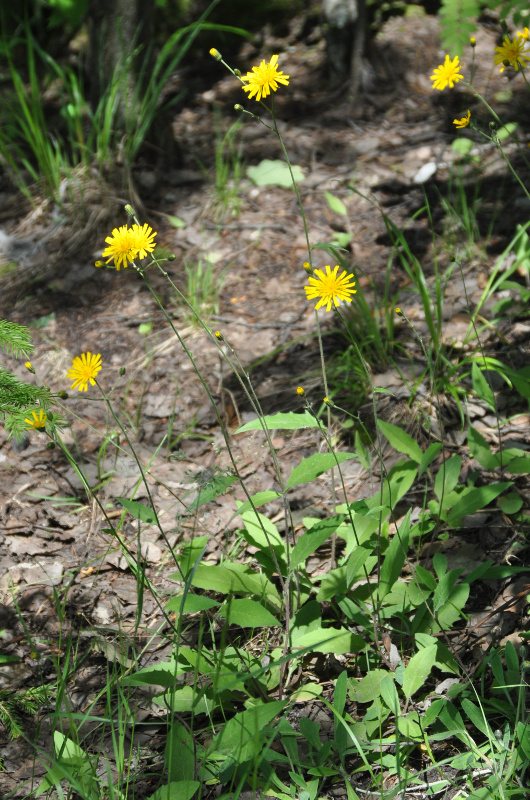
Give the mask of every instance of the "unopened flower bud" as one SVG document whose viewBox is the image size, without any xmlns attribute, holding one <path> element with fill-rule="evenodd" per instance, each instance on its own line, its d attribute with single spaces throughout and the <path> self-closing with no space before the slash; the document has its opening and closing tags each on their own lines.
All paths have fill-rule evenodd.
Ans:
<svg viewBox="0 0 530 800">
<path fill-rule="evenodd" d="M 219 51 L 215 48 L 211 48 L 209 52 L 210 54 L 215 60 L 220 61 L 222 60 L 222 56 Z"/>
<path fill-rule="evenodd" d="M 176 259 L 176 255 L 173 253 L 167 256 L 167 261 L 174 261 Z"/>
<path fill-rule="evenodd" d="M 224 341 L 224 338 L 221 332 L 219 331 L 215 331 L 215 337 L 220 341 Z"/>
<path fill-rule="evenodd" d="M 103 261 L 99 260 L 95 262 L 95 267 L 98 268 L 105 267 L 105 263 Z"/>
<path fill-rule="evenodd" d="M 69 396 L 67 392 L 63 390 L 62 390 L 58 392 L 57 395 L 59 398 L 64 400 L 68 399 Z"/>
<path fill-rule="evenodd" d="M 128 215 L 132 217 L 136 217 L 136 213 L 134 209 L 130 204 L 126 204 L 125 206 L 125 210 Z"/>
<path fill-rule="evenodd" d="M 474 48 L 476 47 L 476 38 L 472 36 L 469 41 L 471 47 Z"/>
<path fill-rule="evenodd" d="M 55 449 L 56 445 L 55 442 L 51 441 L 46 444 L 46 449 L 51 450 Z"/>
<path fill-rule="evenodd" d="M 403 316 L 403 312 L 401 308 L 397 307 L 396 307 L 395 311 L 398 316 Z"/>
<path fill-rule="evenodd" d="M 124 376 L 126 372 L 126 368 L 122 366 L 119 371 L 119 375 L 121 376 Z"/>
<path fill-rule="evenodd" d="M 26 369 L 33 374 L 35 374 L 35 370 L 31 363 L 32 362 L 26 361 L 25 364 Z"/>
<path fill-rule="evenodd" d="M 234 107 L 235 110 L 239 112 L 243 112 L 244 110 L 243 106 L 239 104 L 235 104 Z"/>
<path fill-rule="evenodd" d="M 311 264 L 308 262 L 304 262 L 303 267 L 307 274 L 309 275 L 313 275 L 313 270 Z"/>
<path fill-rule="evenodd" d="M 236 77 L 240 78 L 241 76 L 241 72 L 238 68 L 234 69 L 234 73 Z"/>
<path fill-rule="evenodd" d="M 323 402 L 328 406 L 332 407 L 334 404 L 332 400 L 328 397 L 327 396 L 323 398 Z"/>
</svg>

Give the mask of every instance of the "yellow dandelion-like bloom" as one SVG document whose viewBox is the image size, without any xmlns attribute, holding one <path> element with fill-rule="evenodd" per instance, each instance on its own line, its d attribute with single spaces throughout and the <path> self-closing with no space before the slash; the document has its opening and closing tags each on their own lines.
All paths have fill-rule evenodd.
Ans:
<svg viewBox="0 0 530 800">
<path fill-rule="evenodd" d="M 459 61 L 458 56 L 451 60 L 449 55 L 445 55 L 445 63 L 436 68 L 430 78 L 433 82 L 433 88 L 442 91 L 448 86 L 451 90 L 455 84 L 464 77 L 459 71 L 463 66 Z"/>
<path fill-rule="evenodd" d="M 453 124 L 458 128 L 464 128 L 468 126 L 470 122 L 470 110 L 468 110 L 466 115 L 460 119 L 455 119 L 453 120 Z"/>
<path fill-rule="evenodd" d="M 290 77 L 277 70 L 278 55 L 273 55 L 267 65 L 263 59 L 259 66 L 252 67 L 252 72 L 248 72 L 243 80 L 247 83 L 242 87 L 244 91 L 248 92 L 248 98 L 250 99 L 255 96 L 257 102 L 269 95 L 271 90 L 276 91 L 279 84 L 288 85 Z"/>
<path fill-rule="evenodd" d="M 81 391 L 87 391 L 89 381 L 93 387 L 95 384 L 95 379 L 102 367 L 101 358 L 100 354 L 92 354 L 88 351 L 80 356 L 73 359 L 72 368 L 68 371 L 66 376 L 74 381 L 70 388 L 72 389 L 77 388 Z"/>
<path fill-rule="evenodd" d="M 24 421 L 28 423 L 28 430 L 33 429 L 41 430 L 45 428 L 45 424 L 47 420 L 47 415 L 40 409 L 38 416 L 35 411 L 32 411 L 33 420 L 26 418 Z"/>
<path fill-rule="evenodd" d="M 304 388 L 299 386 L 296 390 L 298 395 L 302 397 L 305 395 L 305 391 Z"/>
<path fill-rule="evenodd" d="M 524 27 L 522 31 L 517 31 L 516 35 L 522 38 L 527 41 L 529 40 L 530 36 L 530 31 L 528 27 Z"/>
<path fill-rule="evenodd" d="M 494 56 L 494 63 L 500 66 L 500 72 L 503 72 L 505 66 L 509 65 L 518 71 L 519 67 L 525 68 L 530 58 L 530 50 L 526 50 L 527 41 L 524 36 L 517 35 L 512 40 L 506 35 L 501 46 L 495 47 L 495 52 L 498 54 Z"/>
<path fill-rule="evenodd" d="M 146 223 L 142 226 L 135 224 L 129 229 L 137 252 L 135 257 L 141 259 L 145 258 L 147 254 L 152 252 L 156 246 L 153 240 L 157 233 L 152 231 L 152 229 Z"/>
<path fill-rule="evenodd" d="M 336 308 L 341 301 L 350 303 L 352 299 L 351 295 L 355 294 L 357 290 L 353 288 L 355 285 L 355 281 L 351 281 L 353 274 L 348 274 L 344 270 L 340 276 L 337 275 L 340 266 L 335 266 L 332 272 L 328 264 L 325 268 L 326 274 L 321 270 L 317 269 L 313 270 L 316 277 L 310 276 L 308 279 L 311 286 L 304 287 L 306 293 L 307 299 L 313 299 L 320 298 L 315 308 L 318 309 L 325 305 L 327 312 L 331 310 L 332 302 Z"/>
<path fill-rule="evenodd" d="M 129 262 L 133 262 L 138 253 L 137 239 L 133 229 L 125 225 L 114 229 L 111 236 L 106 237 L 105 241 L 109 245 L 102 253 L 103 258 L 107 257 L 107 264 L 114 258 L 115 268 L 119 271 L 122 263 L 125 269 Z"/>
</svg>

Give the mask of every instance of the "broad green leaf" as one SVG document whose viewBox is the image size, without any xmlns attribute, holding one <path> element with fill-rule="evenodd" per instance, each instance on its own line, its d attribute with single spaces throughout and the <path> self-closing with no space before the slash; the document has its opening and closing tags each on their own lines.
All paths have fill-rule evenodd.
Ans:
<svg viewBox="0 0 530 800">
<path fill-rule="evenodd" d="M 194 566 L 205 550 L 208 539 L 208 536 L 201 536 L 193 539 L 184 546 L 181 553 L 178 557 L 178 562 L 185 576 L 187 577 L 190 571 Z M 182 578 L 181 572 L 175 573 L 170 577 L 181 582 Z"/>
<path fill-rule="evenodd" d="M 514 474 L 526 474 L 530 473 L 530 456 L 520 456 L 507 461 L 502 462 L 507 472 Z"/>
<path fill-rule="evenodd" d="M 350 677 L 348 682 L 350 699 L 354 702 L 365 703 L 369 703 L 381 695 L 381 684 L 388 674 L 388 670 L 378 669 L 373 669 L 359 680 Z"/>
<path fill-rule="evenodd" d="M 465 494 L 454 506 L 448 515 L 447 519 L 448 525 L 459 525 L 463 517 L 472 514 L 488 505 L 500 494 L 512 485 L 512 482 L 501 482 L 503 483 L 492 484 L 472 489 Z"/>
<path fill-rule="evenodd" d="M 210 480 L 200 487 L 196 498 L 188 506 L 187 510 L 192 511 L 205 504 L 214 500 L 225 493 L 229 487 L 238 481 L 238 477 L 230 475 L 223 475 L 219 474 L 212 477 Z"/>
<path fill-rule="evenodd" d="M 177 720 L 173 720 L 170 726 L 165 745 L 165 778 L 171 782 L 177 781 L 181 782 L 193 780 L 195 771 L 195 754 L 194 741 L 191 733 L 182 723 Z"/>
<path fill-rule="evenodd" d="M 410 711 L 406 714 L 398 716 L 397 723 L 398 730 L 402 737 L 408 740 L 419 741 L 423 740 L 424 734 L 419 721 L 419 715 L 417 711 Z"/>
<path fill-rule="evenodd" d="M 287 481 L 286 486 L 287 489 L 315 480 L 317 477 L 341 463 L 356 457 L 356 454 L 348 453 L 339 452 L 335 453 L 317 453 L 307 458 L 303 459 L 299 465 L 293 469 L 290 476 Z"/>
<path fill-rule="evenodd" d="M 518 126 L 518 123 L 514 122 L 509 122 L 503 126 L 498 129 L 496 133 L 498 138 L 499 142 L 503 142 L 504 140 L 508 138 L 514 133 Z"/>
<path fill-rule="evenodd" d="M 403 677 L 403 690 L 407 699 L 410 699 L 425 683 L 430 674 L 436 660 L 437 645 L 433 644 L 416 653 L 410 660 L 405 669 Z"/>
<path fill-rule="evenodd" d="M 273 584 L 263 575 L 234 562 L 227 562 L 221 565 L 211 565 L 199 564 L 192 578 L 192 585 L 205 590 L 215 591 L 225 594 L 231 593 L 264 597 L 275 605 L 279 605 L 280 601 L 278 593 Z M 170 577 L 177 579 L 177 572 Z"/>
<path fill-rule="evenodd" d="M 245 762 L 261 751 L 263 741 L 271 736 L 266 726 L 284 709 L 287 701 L 274 701 L 259 705 L 238 713 L 224 724 L 207 749 L 207 754 L 229 756 L 239 763 Z"/>
<path fill-rule="evenodd" d="M 220 605 L 220 602 L 211 599 L 203 596 L 189 593 L 186 597 L 182 614 L 192 614 L 212 608 Z M 166 605 L 166 610 L 180 612 L 182 603 L 182 595 L 178 595 L 171 598 L 169 602 Z"/>
<path fill-rule="evenodd" d="M 423 458 L 423 453 L 417 442 L 407 433 L 399 427 L 378 418 L 377 424 L 383 434 L 395 450 L 408 456 L 419 465 Z"/>
<path fill-rule="evenodd" d="M 281 493 L 271 490 L 257 493 L 251 497 L 252 503 L 249 499 L 237 507 L 238 508 L 234 515 L 235 516 L 243 514 L 253 508 L 258 508 L 270 501 L 281 497 Z"/>
<path fill-rule="evenodd" d="M 350 632 L 345 628 L 321 628 L 321 629 L 310 631 L 298 639 L 296 646 L 300 648 L 311 647 L 313 652 L 324 653 L 333 653 L 336 655 L 347 653 L 356 653 L 361 651 L 366 646 L 362 636 Z"/>
<path fill-rule="evenodd" d="M 512 492 L 497 499 L 497 504 L 505 514 L 510 515 L 519 512 L 523 505 L 523 500 L 521 496 L 514 492 Z"/>
<path fill-rule="evenodd" d="M 187 224 L 184 220 L 176 216 L 168 215 L 167 214 L 167 218 L 170 224 L 176 229 L 185 228 Z"/>
<path fill-rule="evenodd" d="M 370 507 L 379 506 L 394 508 L 396 504 L 406 493 L 410 489 L 414 482 L 417 474 L 418 466 L 414 461 L 399 461 L 391 470 L 383 484 L 382 490 L 372 497 L 367 499 L 367 503 Z"/>
<path fill-rule="evenodd" d="M 292 189 L 293 185 L 291 174 L 287 165 L 283 160 L 277 160 L 263 159 L 258 166 L 249 166 L 246 171 L 249 178 L 256 186 L 278 186 L 283 188 Z M 292 170 L 294 179 L 298 184 L 304 180 L 304 174 L 300 166 L 292 165 Z"/>
<path fill-rule="evenodd" d="M 344 765 L 345 756 L 349 737 L 346 729 L 341 721 L 344 711 L 347 694 L 347 673 L 344 669 L 340 674 L 335 683 L 333 702 L 333 707 L 336 713 L 334 715 L 334 743 L 342 765 Z"/>
<path fill-rule="evenodd" d="M 258 512 L 251 510 L 243 513 L 242 517 L 245 529 L 243 535 L 247 542 L 261 550 L 269 553 L 269 546 L 272 546 L 279 560 L 283 560 L 285 552 L 285 544 L 280 534 L 272 521 Z"/>
<path fill-rule="evenodd" d="M 290 698 L 290 703 L 307 703 L 318 699 L 323 694 L 323 686 L 314 682 L 307 682 L 298 689 L 294 691 Z"/>
<path fill-rule="evenodd" d="M 434 486 L 434 493 L 440 502 L 443 509 L 447 508 L 446 503 L 448 495 L 451 493 L 457 484 L 461 469 L 462 459 L 460 455 L 453 455 L 442 463 L 435 479 Z"/>
<path fill-rule="evenodd" d="M 385 704 L 396 717 L 399 716 L 400 710 L 400 704 L 399 697 L 395 683 L 394 673 L 387 673 L 385 677 L 381 681 L 379 686 L 380 690 L 380 696 Z"/>
<path fill-rule="evenodd" d="M 364 445 L 358 431 L 356 429 L 354 443 L 355 441 L 355 451 L 358 458 L 362 466 L 369 472 L 371 467 L 371 462 L 370 451 Z"/>
<path fill-rule="evenodd" d="M 133 686 L 147 685 L 154 686 L 161 686 L 169 688 L 175 685 L 177 677 L 182 674 L 192 670 L 192 665 L 184 658 L 182 653 L 179 653 L 178 662 L 174 659 L 143 668 L 132 674 L 124 677 L 122 680 L 122 685 Z"/>
<path fill-rule="evenodd" d="M 451 148 L 460 155 L 464 156 L 468 155 L 475 145 L 473 141 L 467 138 L 462 136 L 452 141 Z"/>
<path fill-rule="evenodd" d="M 419 478 L 436 457 L 442 448 L 442 443 L 435 442 L 430 444 L 426 451 L 423 454 L 419 467 L 418 474 Z"/>
<path fill-rule="evenodd" d="M 200 782 L 192 780 L 181 780 L 179 781 L 173 781 L 157 789 L 154 794 L 150 795 L 146 800 L 190 800 L 196 793 L 200 787 Z"/>
<path fill-rule="evenodd" d="M 443 605 L 447 602 L 455 585 L 457 580 L 465 569 L 462 568 L 456 568 L 441 576 L 433 596 L 433 610 L 436 612 Z"/>
<path fill-rule="evenodd" d="M 470 591 L 470 584 L 463 582 L 454 586 L 451 592 L 446 603 L 437 611 L 437 618 L 443 630 L 453 629 L 452 628 L 456 620 L 462 617 L 462 610 L 469 597 Z"/>
<path fill-rule="evenodd" d="M 476 362 L 473 362 L 471 371 L 473 387 L 478 397 L 485 402 L 493 412 L 495 409 L 495 398 L 492 390 L 490 386 Z"/>
<path fill-rule="evenodd" d="M 364 574 L 363 567 L 365 566 L 368 575 L 373 567 L 366 565 L 367 560 L 373 555 L 376 546 L 376 542 L 366 542 L 358 546 L 355 546 L 349 555 L 346 564 L 346 585 L 348 589 L 360 574 Z"/>
<path fill-rule="evenodd" d="M 347 210 L 345 205 L 343 201 L 339 198 L 326 191 L 325 193 L 325 197 L 329 207 L 332 211 L 343 216 L 347 216 Z"/>
<path fill-rule="evenodd" d="M 125 498 L 116 498 L 117 501 L 136 519 L 152 524 L 156 524 L 156 515 L 152 508 L 136 501 Z"/>
<path fill-rule="evenodd" d="M 153 698 L 153 702 L 167 711 L 169 709 L 174 712 L 179 713 L 188 713 L 193 711 L 196 714 L 202 714 L 211 713 L 217 706 L 219 701 L 211 688 L 207 691 L 200 691 L 193 686 L 189 685 L 184 685 L 167 691 L 162 695 L 158 695 Z"/>
<path fill-rule="evenodd" d="M 258 602 L 248 599 L 237 599 L 225 604 L 219 611 L 220 616 L 226 617 L 230 624 L 235 624 L 245 628 L 253 628 L 271 626 L 276 626 L 280 623 L 271 613 Z"/>
<path fill-rule="evenodd" d="M 409 509 L 398 530 L 394 535 L 386 551 L 383 563 L 381 567 L 380 578 L 377 589 L 378 596 L 381 601 L 387 595 L 391 588 L 399 577 L 407 554 L 409 543 L 411 509 Z"/>
<path fill-rule="evenodd" d="M 498 465 L 499 461 L 498 454 L 493 454 L 489 445 L 483 436 L 474 428 L 471 425 L 468 430 L 467 440 L 471 455 L 478 461 L 481 466 L 488 470 L 492 470 Z"/>
<path fill-rule="evenodd" d="M 476 706 L 468 699 L 462 699 L 462 708 L 468 718 L 479 731 L 487 736 L 491 741 L 495 738 L 492 730 L 487 721 L 483 710 Z"/>
<path fill-rule="evenodd" d="M 334 516 L 328 519 L 321 520 L 300 536 L 291 552 L 290 561 L 290 566 L 292 570 L 296 569 L 300 564 L 304 564 L 307 558 L 312 554 L 333 534 L 344 519 L 343 515 L 339 516 Z"/>
<path fill-rule="evenodd" d="M 269 415 L 253 420 L 237 429 L 234 433 L 240 433 L 255 430 L 263 430 L 263 424 L 269 430 L 294 430 L 306 428 L 318 428 L 320 425 L 317 419 L 307 411 L 303 413 L 288 412 Z"/>
</svg>

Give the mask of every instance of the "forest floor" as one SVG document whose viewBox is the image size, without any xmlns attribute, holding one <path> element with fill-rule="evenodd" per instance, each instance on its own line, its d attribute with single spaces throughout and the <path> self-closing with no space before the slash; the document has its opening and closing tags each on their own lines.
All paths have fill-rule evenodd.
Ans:
<svg viewBox="0 0 530 800">
<path fill-rule="evenodd" d="M 281 41 L 266 32 L 259 48 L 247 43 L 229 63 L 247 69 L 267 54 L 280 53 L 280 68 L 291 77 L 288 89 L 280 87 L 274 99 L 279 128 L 292 162 L 305 174 L 300 186 L 311 242 L 330 242 L 339 232 L 352 234 L 347 259 L 370 304 L 386 287 L 422 335 L 427 335 L 423 308 L 396 256 L 388 265 L 392 247 L 381 213 L 361 194 L 375 199 L 399 228 L 407 226 L 407 240 L 433 287 L 435 253 L 428 214 L 419 212 L 428 198 L 438 242 L 438 269 L 445 272 L 455 251 L 462 260 L 466 292 L 457 269 L 446 283 L 443 308 L 444 336 L 458 351 L 468 330 L 471 307 L 479 301 L 496 260 L 529 212 L 495 147 L 474 133 L 479 168 L 464 173 L 464 187 L 470 204 L 479 178 L 478 239 L 471 245 L 439 199 L 450 191 L 456 167 L 454 119 L 468 110 L 485 129 L 489 120 L 476 100 L 461 88 L 442 93 L 431 90 L 430 74 L 443 60 L 436 18 L 392 19 L 372 47 L 371 75 L 358 101 L 350 102 L 345 88 L 330 96 L 323 77 L 324 50 L 318 37 L 302 33 L 300 20 Z M 175 594 L 173 548 L 193 535 L 208 534 L 207 562 L 214 563 L 235 544 L 239 524 L 234 501 L 244 496 L 225 494 L 192 516 L 181 513 L 208 476 L 231 467 L 215 413 L 188 359 L 139 276 L 133 271 L 103 271 L 93 267 L 111 230 L 127 221 L 116 203 L 107 229 L 69 253 L 68 267 L 2 301 L 1 317 L 30 326 L 36 347 L 33 359 L 38 379 L 56 391 L 70 389 L 66 374 L 73 357 L 88 350 L 102 355 L 101 382 L 121 418 L 128 421 L 137 457 L 149 470 L 149 489 L 164 526 L 165 542 L 156 526 L 138 523 L 126 516 L 121 533 L 131 552 L 142 551 L 147 577 L 163 597 Z M 181 166 L 166 171 L 140 164 L 133 175 L 144 207 L 140 217 L 157 231 L 157 243 L 176 256 L 167 269 L 179 289 L 186 291 L 186 270 L 211 262 L 224 283 L 210 325 L 221 332 L 249 373 L 265 413 L 302 409 L 295 387 L 302 385 L 317 408 L 323 396 L 313 305 L 304 298 L 306 241 L 295 194 L 290 189 L 255 185 L 244 175 L 225 211 L 215 185 L 214 149 L 217 129 L 225 130 L 237 119 L 234 103 L 246 104 L 238 83 L 218 64 L 219 76 L 210 86 L 197 82 L 172 124 L 183 156 Z M 107 522 L 96 502 L 87 503 L 79 478 L 58 449 L 47 450 L 45 435 L 31 430 L 26 448 L 16 449 L 0 429 L 0 609 L 1 651 L 21 660 L 0 666 L 0 688 L 16 690 L 48 680 L 64 652 L 65 636 L 73 632 L 78 655 L 69 682 L 71 709 L 83 711 L 106 683 L 106 661 L 119 658 L 124 635 L 141 647 L 145 664 L 168 657 L 172 646 L 163 636 L 165 620 L 153 597 L 145 596 L 138 620 L 137 582 L 124 555 L 107 533 Z M 64 437 L 92 485 L 100 484 L 99 501 L 116 523 L 125 513 L 116 498 L 149 499 L 126 441 L 118 451 L 108 437 L 114 427 L 94 389 L 85 394 L 71 393 L 65 404 L 72 418 Z M 233 430 L 254 417 L 248 402 L 208 336 L 194 325 L 163 276 L 153 271 L 150 279 L 207 382 L 220 414 Z M 504 561 L 518 534 L 496 509 L 475 515 L 472 523 L 447 539 L 425 544 L 422 559 L 443 550 L 452 566 Z M 522 80 L 492 68 L 496 32 L 482 26 L 477 34 L 476 84 L 504 119 L 530 125 Z M 521 599 L 527 582 L 521 579 L 492 586 L 474 605 L 475 621 L 487 638 L 493 622 L 512 637 L 527 622 Z M 24 738 L 8 741 L 0 729 L 0 796 L 27 797 L 45 770 Z M 373 384 L 391 393 L 378 395 L 378 413 L 428 441 L 412 410 L 411 394 L 394 363 L 373 363 Z M 250 493 L 276 487 L 272 463 L 260 435 L 232 435 L 231 447 Z M 245 167 L 283 157 L 277 138 L 255 119 L 245 118 L 236 139 Z M 527 450 L 530 445 L 528 404 L 502 387 L 497 394 L 504 441 Z M 314 431 L 277 432 L 273 443 L 284 472 L 321 446 Z M 505 328 L 495 353 L 516 368 L 528 362 L 529 322 L 522 317 Z M 395 353 L 401 372 L 411 379 L 424 369 L 423 354 L 407 323 L 395 318 Z M 300 515 L 323 515 L 332 509 L 329 475 L 294 491 L 291 502 Z M 9 217 L 15 199 L 6 192 L 0 210 L 4 232 L 37 240 L 48 223 L 32 211 Z M 379 475 L 350 460 L 344 468 L 348 501 L 374 493 Z M 447 441 L 473 469 L 459 415 L 448 400 L 443 407 Z M 497 421 L 485 406 L 474 400 L 468 405 L 469 419 L 488 441 L 498 445 Z M 330 360 L 345 342 L 332 315 L 323 315 L 326 355 Z M 359 372 L 352 371 L 336 400 L 357 412 Z M 141 718 L 154 724 L 137 735 L 139 744 L 156 746 L 157 718 L 147 702 Z M 330 550 L 323 547 L 307 567 L 317 573 L 330 569 Z M 22 361 L 3 356 L 5 368 L 27 378 Z M 341 198 L 348 216 L 333 212 L 324 193 Z M 49 721 L 41 720 L 39 744 L 49 752 Z M 335 423 L 342 449 L 348 449 L 348 430 Z M 417 397 L 437 424 L 426 390 Z M 331 263 L 323 251 L 315 251 L 315 267 Z M 281 507 L 269 504 L 266 515 L 281 517 Z M 57 596 L 64 601 L 63 618 L 57 614 Z M 366 395 L 360 413 L 372 404 Z"/>
</svg>

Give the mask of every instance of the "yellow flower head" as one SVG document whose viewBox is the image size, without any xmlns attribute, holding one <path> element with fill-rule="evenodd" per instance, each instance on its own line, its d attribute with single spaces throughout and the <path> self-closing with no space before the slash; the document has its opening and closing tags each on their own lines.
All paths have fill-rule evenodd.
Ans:
<svg viewBox="0 0 530 800">
<path fill-rule="evenodd" d="M 302 397 L 305 395 L 305 391 L 303 387 L 299 386 L 296 390 L 298 395 Z"/>
<path fill-rule="evenodd" d="M 28 423 L 28 430 L 31 429 L 43 430 L 45 428 L 45 424 L 47 420 L 47 416 L 41 408 L 38 416 L 35 411 L 32 411 L 33 420 L 26 418 L 24 421 Z"/>
<path fill-rule="evenodd" d="M 218 61 L 222 60 L 222 56 L 219 51 L 215 48 L 210 48 L 209 52 L 212 57 Z"/>
<path fill-rule="evenodd" d="M 33 366 L 30 361 L 26 361 L 25 364 L 26 369 L 33 374 L 35 374 L 35 370 Z"/>
<path fill-rule="evenodd" d="M 140 259 L 145 258 L 147 254 L 152 252 L 156 246 L 153 240 L 157 233 L 152 231 L 152 228 L 145 223 L 143 226 L 133 225 L 130 230 L 137 252 L 136 256 Z"/>
<path fill-rule="evenodd" d="M 494 63 L 500 66 L 500 73 L 504 70 L 505 66 L 509 65 L 518 71 L 519 67 L 525 68 L 530 58 L 530 50 L 526 50 L 527 42 L 525 36 L 517 35 L 512 40 L 506 35 L 501 46 L 495 47 L 495 52 L 498 54 L 494 56 Z"/>
<path fill-rule="evenodd" d="M 470 110 L 468 110 L 466 115 L 460 119 L 455 119 L 453 120 L 453 124 L 458 128 L 464 128 L 468 126 L 470 122 Z"/>
<path fill-rule="evenodd" d="M 459 61 L 458 56 L 451 60 L 448 55 L 446 55 L 444 64 L 435 69 L 430 78 L 433 82 L 433 88 L 441 91 L 447 87 L 448 85 L 451 90 L 455 84 L 464 77 L 459 71 L 463 65 Z"/>
<path fill-rule="evenodd" d="M 267 65 L 263 59 L 259 66 L 252 67 L 252 72 L 248 72 L 244 80 L 246 84 L 242 87 L 244 91 L 248 92 L 248 98 L 250 99 L 255 96 L 256 102 L 269 95 L 271 90 L 276 91 L 279 84 L 288 85 L 290 77 L 277 70 L 278 55 L 273 55 Z"/>
<path fill-rule="evenodd" d="M 335 266 L 332 272 L 329 265 L 325 266 L 326 274 L 321 270 L 315 268 L 314 275 L 318 277 L 309 276 L 308 280 L 311 285 L 304 287 L 308 299 L 313 299 L 320 298 L 315 308 L 318 309 L 325 305 L 327 312 L 331 310 L 332 302 L 336 308 L 341 301 L 350 303 L 352 299 L 351 295 L 355 294 L 357 290 L 353 288 L 355 285 L 355 281 L 351 281 L 353 274 L 347 274 L 344 270 L 340 276 L 337 275 L 340 266 Z"/>
<path fill-rule="evenodd" d="M 109 245 L 102 253 L 103 258 L 107 257 L 107 263 L 113 259 L 117 270 L 119 271 L 122 263 L 125 269 L 128 265 L 128 261 L 132 263 L 138 252 L 138 248 L 136 244 L 136 239 L 132 229 L 125 225 L 114 229 L 111 236 L 106 237 L 105 241 Z"/>
<path fill-rule="evenodd" d="M 530 36 L 530 31 L 528 27 L 524 27 L 522 31 L 517 31 L 517 35 L 527 41 L 529 40 Z"/>
<path fill-rule="evenodd" d="M 73 359 L 72 367 L 67 373 L 67 377 L 74 380 L 71 389 L 77 388 L 81 391 L 86 391 L 90 380 L 91 386 L 95 385 L 95 379 L 102 367 L 100 354 L 92 354 L 88 351 L 80 356 Z"/>
<path fill-rule="evenodd" d="M 471 36 L 469 40 L 470 45 L 473 49 L 474 48 L 476 47 L 476 38 L 473 36 Z"/>
</svg>

